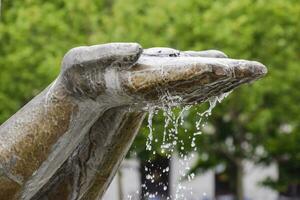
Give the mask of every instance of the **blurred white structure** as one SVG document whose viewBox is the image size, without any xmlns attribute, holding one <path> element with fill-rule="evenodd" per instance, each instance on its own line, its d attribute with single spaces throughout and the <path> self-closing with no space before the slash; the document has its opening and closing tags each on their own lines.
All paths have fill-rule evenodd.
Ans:
<svg viewBox="0 0 300 200">
<path fill-rule="evenodd" d="M 191 165 L 194 159 L 190 157 L 188 163 L 175 156 L 171 161 L 171 186 L 170 191 L 173 197 L 176 195 L 176 191 L 180 190 L 179 193 L 183 193 L 187 200 L 214 200 L 214 172 L 210 171 L 200 176 L 196 176 L 192 181 L 184 181 L 179 184 L 178 181 L 181 172 L 185 171 L 186 166 Z M 132 159 L 123 161 L 120 171 L 121 171 L 122 176 L 118 172 L 102 200 L 120 200 L 120 193 L 124 194 L 122 200 L 139 200 L 140 190 L 140 186 L 139 161 Z M 277 175 L 277 168 L 275 164 L 269 167 L 265 167 L 254 165 L 250 162 L 245 162 L 245 176 L 244 180 L 245 200 L 275 200 L 279 197 L 277 193 L 265 187 L 259 185 L 257 184 L 267 176 L 276 177 Z M 219 198 L 219 200 L 231 200 L 232 198 L 223 196 L 223 198 Z M 180 189 L 177 188 L 180 184 Z M 121 189 L 119 186 L 121 182 Z"/>
</svg>

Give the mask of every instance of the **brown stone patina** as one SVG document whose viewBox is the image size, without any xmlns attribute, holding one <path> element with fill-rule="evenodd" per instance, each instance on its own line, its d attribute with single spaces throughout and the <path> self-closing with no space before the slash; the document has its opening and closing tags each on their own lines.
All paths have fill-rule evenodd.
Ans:
<svg viewBox="0 0 300 200">
<path fill-rule="evenodd" d="M 63 59 L 61 72 L 57 78 L 52 84 L 3 124 L 0 128 L 0 200 L 14 200 L 18 199 L 27 200 L 43 199 L 48 200 L 53 199 L 57 200 L 80 199 L 92 200 L 100 199 L 107 188 L 136 135 L 145 115 L 144 107 L 148 104 L 159 105 L 161 96 L 166 93 L 183 98 L 180 104 L 192 104 L 204 102 L 209 98 L 229 91 L 240 85 L 257 79 L 265 75 L 267 71 L 263 65 L 257 62 L 242 60 L 229 59 L 221 52 L 213 50 L 196 52 L 192 51 L 181 52 L 170 48 L 154 48 L 143 50 L 137 43 L 111 43 L 87 47 L 80 47 L 70 50 Z"/>
</svg>

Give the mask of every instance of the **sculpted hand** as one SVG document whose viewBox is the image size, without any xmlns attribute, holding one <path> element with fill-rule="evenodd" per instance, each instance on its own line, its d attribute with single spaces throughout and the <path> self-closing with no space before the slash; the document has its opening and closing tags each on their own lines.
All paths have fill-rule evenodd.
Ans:
<svg viewBox="0 0 300 200">
<path fill-rule="evenodd" d="M 252 61 L 229 59 L 224 53 L 215 50 L 203 51 L 180 51 L 168 48 L 155 48 L 147 49 L 143 51 L 140 45 L 135 43 L 113 43 L 86 47 L 81 47 L 70 50 L 64 58 L 61 76 L 66 87 L 71 94 L 83 98 L 100 99 L 103 101 L 107 97 L 118 104 L 125 104 L 153 102 L 159 105 L 160 97 L 166 93 L 182 97 L 182 103 L 187 104 L 199 103 L 205 101 L 210 97 L 215 96 L 233 89 L 241 84 L 252 81 L 261 77 L 266 74 L 267 70 L 262 64 Z"/>
</svg>

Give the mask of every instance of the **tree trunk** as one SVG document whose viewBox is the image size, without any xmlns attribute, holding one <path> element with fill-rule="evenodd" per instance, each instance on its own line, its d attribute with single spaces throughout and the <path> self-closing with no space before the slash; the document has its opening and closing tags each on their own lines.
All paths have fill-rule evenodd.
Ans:
<svg viewBox="0 0 300 200">
<path fill-rule="evenodd" d="M 118 179 L 118 192 L 119 200 L 122 200 L 123 198 L 123 192 L 122 177 L 122 172 L 120 168 L 118 171 L 117 177 Z"/>
<path fill-rule="evenodd" d="M 243 178 L 243 171 L 244 171 L 242 162 L 241 160 L 237 160 L 236 163 L 236 171 L 237 169 L 236 174 L 236 193 L 235 195 L 237 200 L 242 200 L 244 199 L 244 195 Z"/>
</svg>

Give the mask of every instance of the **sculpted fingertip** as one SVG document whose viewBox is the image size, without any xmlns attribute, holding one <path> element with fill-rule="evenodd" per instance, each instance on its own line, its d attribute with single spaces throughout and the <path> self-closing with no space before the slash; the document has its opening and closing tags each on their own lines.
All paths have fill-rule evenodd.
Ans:
<svg viewBox="0 0 300 200">
<path fill-rule="evenodd" d="M 135 43 L 136 45 L 137 50 L 136 48 L 136 50 L 138 57 L 143 53 L 143 49 L 141 45 L 137 43 Z"/>
<path fill-rule="evenodd" d="M 185 51 L 184 50 L 183 55 L 188 56 L 196 57 L 198 56 L 202 57 L 219 58 L 228 58 L 228 56 L 224 53 L 222 51 L 216 50 L 206 50 L 202 51 Z"/>
<path fill-rule="evenodd" d="M 211 52 L 212 57 L 219 58 L 228 58 L 228 57 L 224 52 L 217 50 L 209 50 L 210 54 Z"/>
</svg>

